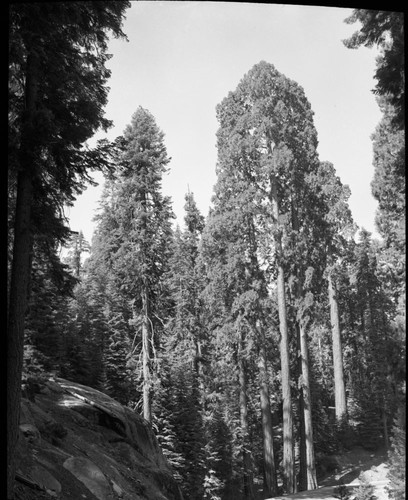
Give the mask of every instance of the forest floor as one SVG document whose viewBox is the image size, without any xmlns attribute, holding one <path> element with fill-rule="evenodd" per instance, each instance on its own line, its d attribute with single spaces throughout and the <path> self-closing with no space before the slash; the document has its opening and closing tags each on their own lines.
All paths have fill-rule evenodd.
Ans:
<svg viewBox="0 0 408 500">
<path fill-rule="evenodd" d="M 351 498 L 353 498 L 353 490 L 359 486 L 359 476 L 362 472 L 365 478 L 375 487 L 374 493 L 377 500 L 390 500 L 385 488 L 388 483 L 387 476 L 388 471 L 386 450 L 380 450 L 373 452 L 368 451 L 360 447 L 356 447 L 340 455 L 335 455 L 339 465 L 337 470 L 325 476 L 318 481 L 319 485 L 318 489 L 309 491 L 305 491 L 290 495 L 286 495 L 274 498 L 273 500 L 301 500 L 313 499 L 328 500 L 335 500 L 334 490 L 340 483 L 344 483 L 351 494 Z"/>
</svg>

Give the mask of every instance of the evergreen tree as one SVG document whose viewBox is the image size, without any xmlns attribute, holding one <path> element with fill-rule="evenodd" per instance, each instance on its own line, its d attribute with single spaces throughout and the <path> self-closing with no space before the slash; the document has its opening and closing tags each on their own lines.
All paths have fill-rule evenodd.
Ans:
<svg viewBox="0 0 408 500">
<path fill-rule="evenodd" d="M 34 247 L 35 251 L 32 265 L 30 285 L 31 289 L 25 325 L 25 339 L 26 347 L 31 346 L 32 351 L 41 363 L 43 370 L 60 373 L 66 357 L 63 333 L 69 317 L 69 309 L 68 305 L 73 295 L 77 281 L 70 273 L 67 266 L 60 261 L 55 248 L 45 250 L 41 242 L 35 242 Z"/>
<path fill-rule="evenodd" d="M 343 343 L 340 320 L 341 315 L 338 286 L 338 275 L 344 261 L 349 242 L 355 233 L 355 228 L 348 203 L 350 192 L 348 186 L 343 186 L 333 166 L 330 162 L 321 162 L 317 173 L 316 180 L 321 187 L 321 196 L 323 200 L 323 229 L 322 240 L 325 247 L 325 253 L 324 260 L 326 268 L 324 274 L 327 281 L 332 337 L 332 357 L 334 380 L 334 390 L 335 410 L 337 425 L 341 427 L 347 420 L 346 383 L 344 374 L 343 351 Z"/>
<path fill-rule="evenodd" d="M 161 382 L 155 405 L 155 423 L 158 428 L 158 437 L 180 480 L 182 491 L 190 498 L 201 499 L 204 493 L 205 457 L 204 459 L 205 433 L 204 422 L 205 396 L 204 377 L 206 350 L 206 342 L 204 328 L 202 322 L 201 292 L 202 278 L 197 266 L 198 248 L 201 233 L 204 226 L 204 219 L 197 208 L 193 194 L 189 192 L 185 198 L 185 227 L 182 233 L 178 227 L 174 233 L 172 253 L 169 263 L 169 271 L 166 279 L 172 305 L 170 316 L 165 326 L 166 335 L 163 339 L 160 361 Z"/>
<path fill-rule="evenodd" d="M 396 111 L 394 122 L 398 128 L 403 129 L 405 122 L 404 110 L 405 104 L 404 46 L 404 15 L 402 11 L 384 11 L 360 9 L 354 9 L 351 15 L 345 19 L 345 23 L 352 24 L 358 21 L 362 27 L 349 38 L 343 41 L 346 47 L 354 49 L 361 46 L 370 47 L 376 45 L 382 50 L 377 60 L 377 67 L 375 75 L 377 82 L 374 92 L 381 96 L 385 96 L 390 103 L 395 107 Z"/>
<path fill-rule="evenodd" d="M 110 124 L 103 116 L 103 107 L 107 101 L 107 80 L 110 72 L 106 69 L 108 32 L 122 37 L 121 25 L 124 12 L 130 3 L 121 1 L 90 3 L 17 3 L 10 6 L 9 25 L 9 70 L 10 91 L 9 136 L 10 168 L 14 171 L 10 177 L 15 183 L 15 214 L 13 224 L 13 247 L 8 300 L 7 357 L 8 458 L 7 499 L 14 498 L 15 452 L 18 435 L 18 420 L 23 353 L 24 323 L 34 235 L 43 234 L 60 240 L 67 234 L 63 224 L 62 206 L 72 201 L 83 186 L 89 168 L 100 168 L 102 156 L 98 150 L 90 152 L 82 147 L 98 128 L 105 128 Z"/>
<path fill-rule="evenodd" d="M 206 264 L 209 282 L 205 291 L 205 299 L 212 318 L 213 341 L 213 349 L 220 350 L 220 359 L 214 352 L 211 357 L 218 387 L 216 391 L 221 391 L 220 398 L 226 397 L 223 393 L 228 391 L 228 387 L 236 395 L 236 399 L 231 409 L 235 417 L 233 427 L 237 435 L 236 459 L 241 472 L 243 493 L 245 498 L 253 498 L 253 488 L 251 451 L 249 431 L 247 374 L 248 342 L 248 328 L 245 324 L 243 308 L 245 301 L 245 289 L 242 280 L 246 280 L 242 259 L 244 253 L 239 251 L 240 245 L 239 240 L 230 238 L 239 227 L 238 219 L 234 221 L 234 226 L 227 229 L 223 224 L 231 222 L 227 215 L 226 219 L 211 217 L 207 226 L 207 231 L 203 237 L 203 254 Z M 227 485 L 230 478 L 220 478 Z M 217 242 L 213 242 L 214 238 L 222 238 Z M 229 350 L 229 356 L 221 355 Z"/>
<path fill-rule="evenodd" d="M 73 232 L 68 246 L 68 251 L 67 256 L 64 260 L 71 268 L 75 277 L 79 278 L 80 276 L 83 264 L 83 253 L 90 253 L 90 245 L 85 239 L 82 230 L 78 232 Z"/>
<path fill-rule="evenodd" d="M 161 180 L 169 161 L 164 143 L 164 135 L 157 126 L 153 116 L 140 106 L 132 117 L 131 124 L 126 127 L 118 158 L 119 173 L 113 187 L 114 191 L 110 206 L 106 205 L 107 213 L 104 217 L 115 220 L 115 233 L 111 236 L 110 258 L 117 291 L 127 303 L 127 307 L 131 317 L 127 319 L 134 330 L 135 339 L 141 342 L 142 370 L 143 414 L 147 421 L 152 422 L 152 399 L 154 391 L 155 375 L 158 358 L 155 351 L 160 347 L 160 332 L 163 327 L 168 308 L 166 304 L 168 293 L 165 286 L 165 278 L 168 271 L 172 237 L 171 220 L 173 216 L 169 198 L 161 194 Z"/>
<path fill-rule="evenodd" d="M 392 317 L 392 303 L 385 294 L 377 273 L 377 251 L 371 240 L 370 233 L 363 230 L 359 233 L 360 239 L 354 250 L 354 261 L 350 269 L 350 282 L 354 290 L 354 299 L 357 316 L 356 324 L 360 334 L 358 341 L 360 345 L 358 363 L 354 357 L 354 366 L 350 368 L 360 374 L 359 378 L 355 378 L 353 390 L 358 399 L 361 410 L 361 423 L 359 427 L 363 446 L 372 449 L 378 447 L 381 434 L 386 447 L 388 445 L 389 421 L 396 404 L 394 374 L 393 365 L 395 354 L 395 342 L 388 318 Z"/>
<path fill-rule="evenodd" d="M 379 99 L 378 102 L 383 113 L 381 120 L 372 136 L 374 157 L 373 162 L 375 170 L 373 179 L 371 183 L 372 193 L 378 202 L 378 206 L 376 214 L 376 226 L 383 239 L 382 250 L 380 258 L 383 274 L 388 294 L 398 309 L 398 314 L 401 318 L 399 324 L 405 324 L 405 283 L 406 277 L 405 262 L 405 148 L 404 131 L 395 129 L 391 121 L 395 115 L 395 109 L 383 99 Z"/>
<path fill-rule="evenodd" d="M 272 423 L 265 413 L 270 409 L 267 366 L 266 358 L 259 367 L 263 373 L 262 382 L 255 374 L 256 384 L 253 377 L 258 367 L 254 357 L 265 348 L 266 317 L 269 303 L 267 296 L 266 283 L 259 266 L 254 231 L 254 209 L 251 198 L 251 187 L 228 176 L 219 175 L 215 189 L 214 209 L 209 216 L 202 240 L 201 258 L 206 270 L 208 282 L 204 295 L 210 323 L 212 350 L 208 356 L 212 361 L 214 391 L 228 406 L 232 419 L 230 425 L 235 435 L 232 443 L 234 470 L 242 482 L 242 494 L 249 496 L 253 493 L 253 480 L 255 465 L 254 435 L 252 431 L 254 387 L 261 392 L 264 425 L 257 428 L 263 434 L 257 442 L 266 449 L 261 469 L 265 476 L 264 490 L 276 486 L 276 473 L 274 456 Z M 235 394 L 236 399 L 229 402 L 230 394 Z M 230 480 L 225 478 L 226 486 Z M 233 496 L 233 490 L 226 487 L 230 491 Z M 261 411 L 259 406 L 258 419 Z"/>
<path fill-rule="evenodd" d="M 85 297 L 76 307 L 84 307 L 96 328 L 91 328 L 85 332 L 88 344 L 92 346 L 92 339 L 95 335 L 99 335 L 99 339 L 94 338 L 94 342 L 102 347 L 101 357 L 103 361 L 99 367 L 98 385 L 110 395 L 123 404 L 133 407 L 139 399 L 140 393 L 137 389 L 138 382 L 137 365 L 136 361 L 140 345 L 132 324 L 132 309 L 127 298 L 120 293 L 120 283 L 113 271 L 114 256 L 119 244 L 115 239 L 117 235 L 118 222 L 114 217 L 114 207 L 116 203 L 110 182 L 106 184 L 92 244 L 91 254 L 84 267 L 81 288 L 76 289 Z M 72 327 L 78 328 L 78 323 L 75 318 Z"/>
<path fill-rule="evenodd" d="M 240 189 L 240 185 L 250 186 L 250 195 L 256 208 L 256 225 L 261 233 L 260 246 L 270 263 L 273 259 L 277 269 L 275 280 L 279 307 L 279 321 L 281 337 L 281 364 L 284 419 L 284 466 L 286 491 L 291 492 L 295 490 L 293 424 L 290 376 L 289 337 L 287 312 L 286 283 L 291 260 L 287 250 L 307 225 L 306 204 L 313 187 L 308 181 L 308 174 L 317 168 L 317 137 L 312 118 L 312 112 L 301 88 L 278 72 L 272 65 L 261 62 L 245 75 L 235 91 L 230 93 L 217 108 L 217 114 L 220 124 L 218 135 L 219 161 L 219 175 L 230 175 L 233 168 L 237 171 L 234 189 Z M 297 211 L 297 226 L 299 231 L 294 230 L 292 217 L 294 206 Z"/>
</svg>

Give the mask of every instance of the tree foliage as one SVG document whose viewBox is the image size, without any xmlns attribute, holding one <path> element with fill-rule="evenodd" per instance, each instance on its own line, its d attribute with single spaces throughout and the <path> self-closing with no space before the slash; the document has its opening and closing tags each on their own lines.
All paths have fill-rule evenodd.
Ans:
<svg viewBox="0 0 408 500">
<path fill-rule="evenodd" d="M 89 169 L 101 168 L 105 158 L 100 148 L 90 151 L 82 146 L 100 128 L 106 129 L 110 123 L 104 118 L 103 108 L 107 101 L 107 80 L 110 74 L 106 67 L 108 33 L 122 37 L 121 25 L 125 9 L 130 5 L 127 1 L 113 2 L 31 3 L 15 3 L 9 8 L 9 139 L 10 177 L 13 212 L 12 228 L 13 248 L 10 263 L 10 278 L 8 292 L 7 329 L 8 381 L 8 461 L 7 498 L 13 498 L 15 463 L 14 457 L 18 435 L 18 418 L 24 343 L 24 321 L 28 300 L 28 287 L 31 271 L 31 256 L 34 236 L 57 241 L 63 241 L 68 234 L 64 221 L 63 205 L 72 203 L 88 178 Z"/>
<path fill-rule="evenodd" d="M 398 128 L 403 129 L 405 122 L 405 93 L 404 50 L 405 46 L 404 39 L 404 13 L 399 11 L 384 11 L 360 9 L 354 9 L 352 14 L 344 21 L 349 24 L 360 22 L 362 26 L 348 39 L 343 41 L 346 47 L 355 49 L 361 46 L 371 47 L 377 45 L 382 50 L 377 59 L 377 67 L 375 75 L 377 82 L 375 94 L 386 97 L 396 110 L 394 121 Z"/>
</svg>

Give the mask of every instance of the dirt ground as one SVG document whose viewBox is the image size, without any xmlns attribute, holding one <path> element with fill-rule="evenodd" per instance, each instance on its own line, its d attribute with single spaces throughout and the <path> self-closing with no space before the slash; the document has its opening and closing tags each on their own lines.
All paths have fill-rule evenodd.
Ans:
<svg viewBox="0 0 408 500">
<path fill-rule="evenodd" d="M 359 473 L 363 471 L 366 478 L 371 481 L 381 481 L 386 480 L 386 475 L 388 471 L 386 463 L 387 461 L 387 452 L 384 448 L 373 452 L 368 451 L 361 447 L 355 447 L 341 455 L 336 456 L 340 466 L 340 470 L 325 477 L 319 481 L 319 486 L 325 486 L 337 484 L 341 481 L 347 484 L 358 482 Z"/>
<path fill-rule="evenodd" d="M 286 495 L 266 500 L 307 500 L 311 499 L 324 500 L 335 500 L 334 491 L 336 485 L 343 483 L 348 486 L 348 490 L 352 493 L 354 488 L 359 486 L 359 480 L 360 472 L 375 488 L 374 494 L 377 500 L 389 500 L 389 496 L 385 488 L 388 482 L 387 477 L 388 470 L 387 461 L 387 453 L 385 449 L 374 452 L 368 451 L 360 447 L 356 447 L 342 455 L 335 455 L 340 467 L 337 471 L 326 476 L 319 481 L 319 489 L 306 492 L 301 492 L 291 495 Z"/>
</svg>

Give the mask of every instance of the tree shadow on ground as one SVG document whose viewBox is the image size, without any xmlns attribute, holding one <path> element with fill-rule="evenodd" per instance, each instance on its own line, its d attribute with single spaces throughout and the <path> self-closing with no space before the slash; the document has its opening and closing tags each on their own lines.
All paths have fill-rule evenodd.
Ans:
<svg viewBox="0 0 408 500">
<path fill-rule="evenodd" d="M 387 460 L 387 452 L 382 449 L 375 451 L 367 451 L 360 447 L 356 447 L 340 457 L 341 465 L 339 469 L 325 476 L 318 481 L 319 486 L 326 486 L 339 484 L 341 481 L 345 484 L 349 484 L 358 478 L 362 471 L 366 471 L 383 463 Z"/>
</svg>

